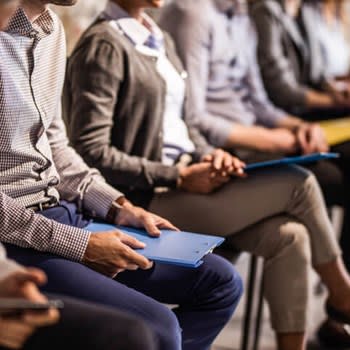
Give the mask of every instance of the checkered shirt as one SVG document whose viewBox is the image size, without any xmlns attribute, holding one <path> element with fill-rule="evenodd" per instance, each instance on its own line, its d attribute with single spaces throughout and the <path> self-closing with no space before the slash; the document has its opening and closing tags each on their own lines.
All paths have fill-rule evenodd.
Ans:
<svg viewBox="0 0 350 350">
<path fill-rule="evenodd" d="M 38 250 L 57 254 L 72 260 L 80 261 L 84 255 L 89 238 L 89 232 L 49 220 L 26 208 L 39 203 L 63 199 L 77 202 L 79 207 L 98 217 L 105 218 L 113 201 L 123 195 L 108 185 L 97 170 L 89 168 L 69 145 L 61 113 L 61 97 L 64 77 L 66 57 L 65 37 L 63 28 L 57 16 L 50 10 L 46 10 L 31 24 L 23 10 L 19 9 L 10 22 L 6 32 L 0 32 L 0 223 L 1 227 L 0 240 L 23 247 L 31 247 Z"/>
</svg>

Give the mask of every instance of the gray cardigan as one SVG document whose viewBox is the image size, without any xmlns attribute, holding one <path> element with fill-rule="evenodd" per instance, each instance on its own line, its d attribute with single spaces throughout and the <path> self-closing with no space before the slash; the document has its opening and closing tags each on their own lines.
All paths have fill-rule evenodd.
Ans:
<svg viewBox="0 0 350 350">
<path fill-rule="evenodd" d="M 161 163 L 161 158 L 163 143 L 162 131 L 166 89 L 166 84 L 157 72 L 155 60 L 138 52 L 129 40 L 112 28 L 106 20 L 98 19 L 83 35 L 69 60 L 68 64 L 64 103 L 64 113 L 70 139 L 73 145 L 89 165 L 96 167 L 101 171 L 109 183 L 121 190 L 136 203 L 146 206 L 157 186 L 175 187 L 178 176 L 178 169 L 174 166 L 166 166 Z M 198 130 L 190 126 L 189 134 L 196 147 L 194 158 L 198 159 L 212 150 Z M 170 37 L 165 34 L 165 45 L 168 58 L 181 73 L 183 68 Z"/>
<path fill-rule="evenodd" d="M 258 48 L 258 57 L 265 86 L 270 97 L 273 102 L 280 107 L 294 113 L 303 112 L 306 106 L 306 90 L 311 87 L 321 90 L 324 82 L 324 77 L 321 57 L 319 43 L 314 34 L 313 21 L 313 13 L 307 5 L 303 6 L 298 21 L 293 19 L 287 15 L 284 9 L 283 0 L 255 0 L 251 3 L 250 10 L 251 16 L 255 23 L 257 29 L 259 41 Z"/>
</svg>

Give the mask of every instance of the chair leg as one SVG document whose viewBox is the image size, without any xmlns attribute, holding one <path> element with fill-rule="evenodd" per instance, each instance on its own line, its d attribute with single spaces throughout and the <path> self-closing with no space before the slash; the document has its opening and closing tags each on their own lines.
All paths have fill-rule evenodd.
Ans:
<svg viewBox="0 0 350 350">
<path fill-rule="evenodd" d="M 243 330 L 241 345 L 241 350 L 250 350 L 255 349 L 254 346 L 258 346 L 258 341 L 257 337 L 260 333 L 260 325 L 262 317 L 262 293 L 261 286 L 263 263 L 263 259 L 259 258 L 255 256 L 251 256 L 248 277 L 248 288 L 246 296 L 246 301 L 245 306 Z"/>
<path fill-rule="evenodd" d="M 263 318 L 263 314 L 264 300 L 263 295 L 264 297 L 264 290 L 263 292 L 264 284 L 263 276 L 262 274 L 259 288 L 259 297 L 257 315 L 255 326 L 255 336 L 254 341 L 253 350 L 258 350 L 260 341 L 261 329 Z"/>
</svg>

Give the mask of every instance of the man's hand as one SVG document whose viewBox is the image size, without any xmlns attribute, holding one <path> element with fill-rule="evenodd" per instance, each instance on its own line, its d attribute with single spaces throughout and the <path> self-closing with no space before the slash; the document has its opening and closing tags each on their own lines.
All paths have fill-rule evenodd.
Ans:
<svg viewBox="0 0 350 350">
<path fill-rule="evenodd" d="M 229 181 L 230 177 L 229 175 L 223 176 L 219 174 L 216 174 L 211 163 L 209 162 L 202 162 L 180 169 L 180 177 L 178 183 L 179 188 L 189 192 L 203 194 L 208 194 L 219 188 Z"/>
<path fill-rule="evenodd" d="M 297 129 L 296 134 L 298 140 L 299 146 L 303 154 L 308 154 L 320 152 L 329 152 L 329 146 L 326 139 L 323 129 L 317 124 L 313 123 L 304 123 Z"/>
<path fill-rule="evenodd" d="M 110 277 L 114 277 L 119 273 L 126 270 L 135 270 L 139 268 L 144 269 L 148 269 L 152 267 L 152 262 L 135 251 L 133 249 L 141 249 L 145 247 L 145 244 L 133 237 L 118 231 L 112 231 L 106 232 L 95 233 L 91 235 L 83 260 L 84 263 L 92 269 Z"/>
<path fill-rule="evenodd" d="M 229 153 L 221 149 L 215 149 L 214 152 L 203 157 L 202 161 L 211 163 L 214 173 L 215 174 L 219 174 L 223 177 L 227 177 L 227 175 L 234 175 L 240 177 L 245 177 L 244 169 L 245 163 L 239 159 L 233 156 Z"/>
<path fill-rule="evenodd" d="M 150 236 L 156 237 L 160 235 L 160 229 L 167 229 L 177 231 L 179 229 L 167 220 L 155 214 L 149 212 L 140 207 L 135 206 L 126 200 L 122 205 L 115 219 L 115 224 L 120 225 L 129 226 L 139 228 L 143 228 L 147 231 Z"/>
<path fill-rule="evenodd" d="M 20 317 L 12 318 L 0 317 L 0 345 L 12 349 L 20 349 L 37 328 L 51 325 L 57 323 L 59 319 L 59 314 L 57 309 L 51 309 L 50 310 L 41 312 L 40 313 L 28 312 L 23 313 Z M 15 272 L 0 282 L 0 297 L 20 298 L 24 298 L 31 301 L 45 303 L 48 299 L 38 291 L 37 285 L 45 284 L 46 280 L 46 276 L 42 271 L 35 269 L 24 269 L 21 271 Z"/>
</svg>

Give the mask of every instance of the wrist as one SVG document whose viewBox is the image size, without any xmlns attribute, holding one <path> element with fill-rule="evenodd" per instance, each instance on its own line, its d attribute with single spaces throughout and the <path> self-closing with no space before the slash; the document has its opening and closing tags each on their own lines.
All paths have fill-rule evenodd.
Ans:
<svg viewBox="0 0 350 350">
<path fill-rule="evenodd" d="M 181 166 L 177 165 L 178 170 L 178 174 L 176 186 L 179 189 L 181 189 L 183 185 L 185 179 L 186 169 L 188 167 L 184 166 Z"/>
<path fill-rule="evenodd" d="M 108 213 L 106 217 L 106 221 L 110 223 L 116 223 L 118 217 L 120 212 L 123 208 L 131 207 L 133 205 L 123 196 L 121 197 L 120 197 L 112 203 Z"/>
</svg>

